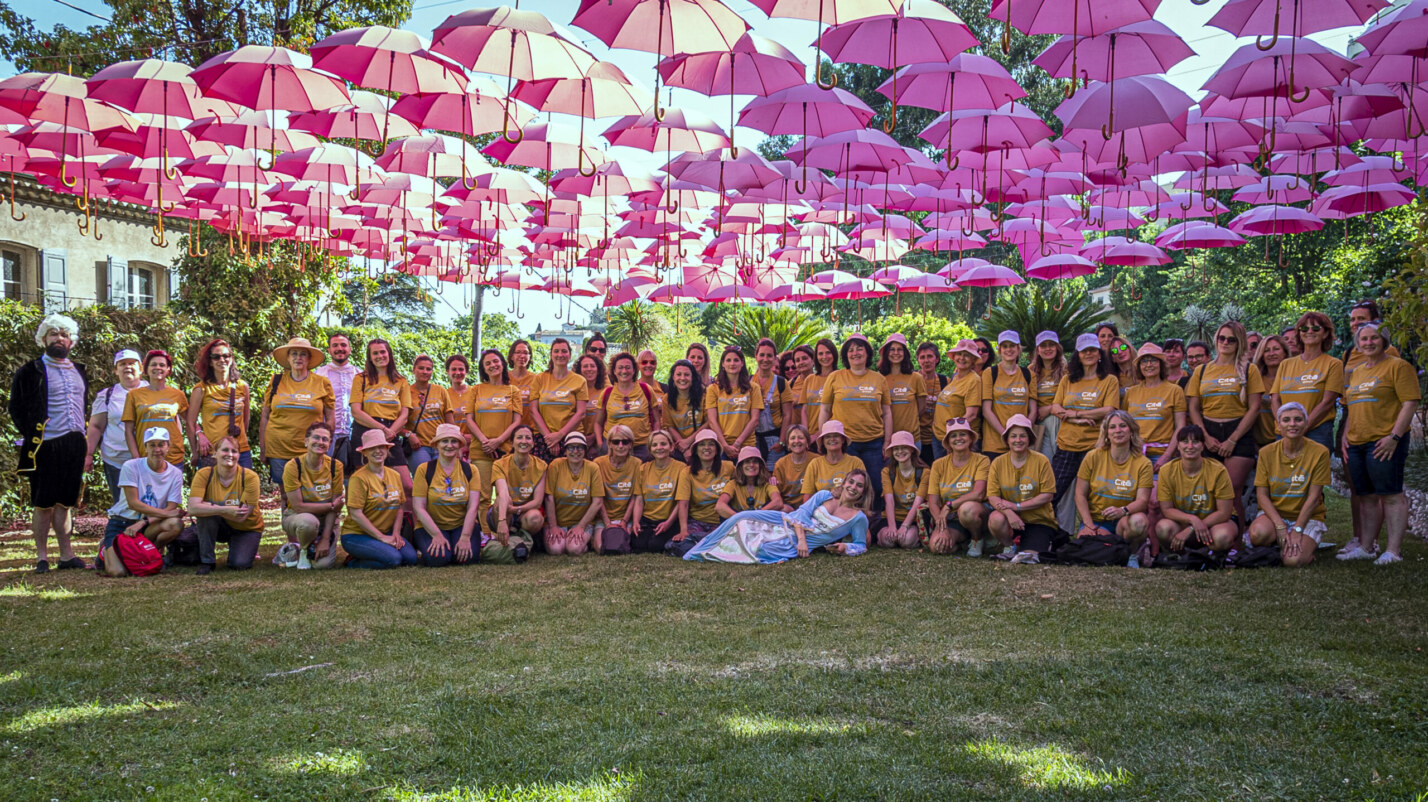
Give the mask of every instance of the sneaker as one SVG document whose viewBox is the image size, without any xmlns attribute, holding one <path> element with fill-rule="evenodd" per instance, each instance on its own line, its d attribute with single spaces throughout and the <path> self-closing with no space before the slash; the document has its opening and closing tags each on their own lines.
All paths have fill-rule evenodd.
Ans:
<svg viewBox="0 0 1428 802">
<path fill-rule="evenodd" d="M 305 550 L 300 555 L 295 567 L 299 570 L 311 570 L 313 567 Z"/>
<path fill-rule="evenodd" d="M 523 544 L 519 544 L 513 548 L 513 558 L 517 564 L 524 563 L 528 558 L 529 554 L 529 550 L 527 546 Z"/>
<path fill-rule="evenodd" d="M 1390 551 L 1384 551 L 1374 562 L 1375 565 L 1388 565 L 1402 561 L 1401 556 Z"/>
<path fill-rule="evenodd" d="M 282 545 L 279 550 L 273 561 L 281 567 L 294 568 L 298 566 L 301 553 L 301 548 L 295 543 L 288 542 Z"/>
<path fill-rule="evenodd" d="M 34 573 L 40 574 L 49 572 L 50 568 L 48 560 L 42 559 L 36 561 Z"/>
<path fill-rule="evenodd" d="M 58 567 L 61 570 L 67 570 L 76 569 L 83 570 L 88 567 L 85 561 L 77 556 L 59 562 Z"/>
<path fill-rule="evenodd" d="M 1375 553 L 1364 549 L 1357 541 L 1351 543 L 1351 547 L 1338 553 L 1335 558 L 1342 561 L 1365 560 L 1371 560 L 1377 557 Z"/>
<path fill-rule="evenodd" d="M 982 542 L 980 539 L 976 539 L 969 542 L 966 554 L 967 557 L 974 558 L 981 557 L 983 553 L 982 546 Z"/>
<path fill-rule="evenodd" d="M 1035 551 L 1027 551 L 1025 552 L 1019 552 L 1010 559 L 1013 564 L 1039 564 L 1039 553 Z"/>
<path fill-rule="evenodd" d="M 210 574 L 214 570 L 214 565 L 210 564 L 200 564 L 196 571 L 196 575 L 202 576 Z"/>
<path fill-rule="evenodd" d="M 1138 555 L 1132 554 L 1128 559 L 1127 568 L 1133 569 L 1137 569 L 1141 568 L 1140 560 Z"/>
</svg>

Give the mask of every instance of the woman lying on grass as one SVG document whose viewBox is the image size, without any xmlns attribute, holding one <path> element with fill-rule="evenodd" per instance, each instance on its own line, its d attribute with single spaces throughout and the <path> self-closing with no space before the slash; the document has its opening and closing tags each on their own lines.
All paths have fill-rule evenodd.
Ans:
<svg viewBox="0 0 1428 802">
<path fill-rule="evenodd" d="M 846 475 L 836 496 L 827 490 L 817 492 L 795 512 L 786 514 L 778 511 L 758 511 L 742 512 L 727 520 L 685 555 L 685 559 L 751 564 L 755 563 L 770 564 L 808 556 L 813 549 L 823 547 L 832 553 L 854 556 L 866 552 L 868 524 L 868 476 L 865 470 L 857 469 Z"/>
</svg>

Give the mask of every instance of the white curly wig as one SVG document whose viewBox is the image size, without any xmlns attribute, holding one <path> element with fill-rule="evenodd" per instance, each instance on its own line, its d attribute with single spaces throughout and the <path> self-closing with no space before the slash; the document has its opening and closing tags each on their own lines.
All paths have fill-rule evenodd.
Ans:
<svg viewBox="0 0 1428 802">
<path fill-rule="evenodd" d="M 71 341 L 71 346 L 77 344 L 79 331 L 78 323 L 70 317 L 58 313 L 54 313 L 45 317 L 41 322 L 35 334 L 35 341 L 42 349 L 45 345 L 44 339 L 47 333 L 54 329 L 66 333 Z"/>
</svg>

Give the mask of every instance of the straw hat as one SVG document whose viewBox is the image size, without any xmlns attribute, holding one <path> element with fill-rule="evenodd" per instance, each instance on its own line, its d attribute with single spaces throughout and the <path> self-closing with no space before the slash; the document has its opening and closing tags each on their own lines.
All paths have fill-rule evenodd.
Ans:
<svg viewBox="0 0 1428 802">
<path fill-rule="evenodd" d="M 284 366 L 288 365 L 288 355 L 292 349 L 304 349 L 310 352 L 309 370 L 325 363 L 326 359 L 324 352 L 314 346 L 305 338 L 296 337 L 290 339 L 288 343 L 275 349 L 272 353 L 273 360 L 279 364 Z"/>
<path fill-rule="evenodd" d="M 370 429 L 364 432 L 361 443 L 356 449 L 360 452 L 364 451 L 377 447 L 391 447 L 392 443 L 388 441 L 384 432 L 378 429 Z"/>
<path fill-rule="evenodd" d="M 438 443 L 446 439 L 453 439 L 464 444 L 465 440 L 461 428 L 454 424 L 442 423 L 437 426 L 435 432 L 432 442 Z"/>
</svg>

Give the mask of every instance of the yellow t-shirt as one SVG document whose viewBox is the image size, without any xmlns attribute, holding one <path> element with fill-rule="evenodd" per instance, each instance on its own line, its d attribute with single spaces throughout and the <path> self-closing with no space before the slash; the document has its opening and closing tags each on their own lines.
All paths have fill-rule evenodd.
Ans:
<svg viewBox="0 0 1428 802">
<path fill-rule="evenodd" d="M 1280 364 L 1269 392 L 1280 394 L 1280 403 L 1299 402 L 1310 412 L 1322 400 L 1326 391 L 1340 393 L 1344 385 L 1345 375 L 1343 362 L 1325 352 L 1308 363 L 1299 356 L 1290 357 Z M 1330 409 L 1325 419 L 1332 419 L 1334 413 Z"/>
<path fill-rule="evenodd" d="M 635 446 L 647 445 L 651 432 L 650 414 L 651 406 L 654 402 L 652 390 L 646 395 L 647 388 L 636 382 L 629 393 L 622 392 L 616 384 L 607 387 L 608 395 L 602 390 L 600 395 L 604 400 L 602 405 L 606 415 L 606 421 L 602 435 L 607 441 L 613 426 L 623 424 L 631 429 Z"/>
<path fill-rule="evenodd" d="M 791 387 L 786 381 L 782 382 L 783 390 L 779 392 L 777 388 L 780 383 L 779 378 L 776 374 L 770 377 L 772 387 L 766 386 L 756 372 L 750 377 L 763 404 L 762 409 L 769 410 L 773 429 L 780 430 L 783 424 L 783 417 L 782 410 L 784 402 L 793 403 L 793 392 Z"/>
<path fill-rule="evenodd" d="M 903 522 L 917 497 L 926 483 L 930 469 L 923 469 L 920 483 L 915 469 L 911 475 L 904 476 L 896 466 L 890 463 L 883 468 L 881 478 L 884 495 L 892 493 L 894 497 L 894 509 L 888 517 L 896 520 L 888 520 L 889 524 L 899 526 Z M 879 499 L 880 504 L 885 500 Z M 884 510 L 885 516 L 889 512 Z"/>
<path fill-rule="evenodd" d="M 412 405 L 407 424 L 406 429 L 414 432 L 424 445 L 431 446 L 437 425 L 445 422 L 446 413 L 451 411 L 449 396 L 446 388 L 429 383 L 425 391 L 411 388 Z"/>
<path fill-rule="evenodd" d="M 344 482 L 344 465 L 325 455 L 321 457 L 321 465 L 316 471 L 309 471 L 304 463 L 305 456 L 287 461 L 282 478 L 284 495 L 300 489 L 302 501 L 309 503 L 331 502 L 335 491 L 340 493 Z"/>
<path fill-rule="evenodd" d="M 1183 459 L 1175 459 L 1161 469 L 1156 488 L 1156 496 L 1160 504 L 1203 519 L 1215 512 L 1219 500 L 1233 500 L 1233 487 L 1226 468 L 1217 460 L 1201 459 L 1201 469 L 1192 477 L 1185 471 Z"/>
<path fill-rule="evenodd" d="M 954 418 L 966 418 L 968 409 L 981 409 L 982 401 L 982 381 L 980 375 L 974 372 L 970 372 L 964 376 L 952 378 L 939 394 L 936 401 L 933 419 L 933 435 L 940 443 L 945 437 L 948 422 Z"/>
<path fill-rule="evenodd" d="M 640 486 L 644 501 L 643 517 L 658 521 L 668 520 L 672 516 L 679 501 L 688 501 L 691 497 L 691 485 L 687 466 L 675 460 L 671 459 L 665 468 L 661 469 L 653 462 L 643 464 L 640 475 L 641 481 Z"/>
<path fill-rule="evenodd" d="M 1019 468 L 1013 463 L 1013 454 L 1009 453 L 997 457 L 990 465 L 987 492 L 989 498 L 999 498 L 1015 503 L 1025 502 L 1038 495 L 1055 492 L 1057 488 L 1054 473 L 1049 459 L 1040 452 L 1030 451 L 1024 464 Z M 1046 504 L 1036 508 L 1019 512 L 1019 515 L 1026 524 L 1039 524 L 1053 527 L 1057 525 L 1052 505 Z"/>
<path fill-rule="evenodd" d="M 1135 501 L 1139 489 L 1152 489 L 1154 480 L 1153 467 L 1149 459 L 1139 454 L 1132 453 L 1124 463 L 1117 463 L 1113 460 L 1109 449 L 1094 449 L 1086 455 L 1078 472 L 1078 479 L 1087 481 L 1090 486 L 1089 500 L 1092 518 L 1098 521 L 1103 520 L 1104 510 L 1109 507 L 1122 507 Z"/>
<path fill-rule="evenodd" d="M 553 496 L 557 522 L 560 527 L 572 527 L 579 523 L 594 500 L 604 498 L 605 492 L 600 470 L 592 460 L 584 460 L 578 473 L 573 473 L 565 456 L 552 460 L 547 470 L 547 492 Z"/>
<path fill-rule="evenodd" d="M 855 376 L 851 370 L 841 369 L 830 374 L 824 383 L 821 401 L 823 406 L 830 408 L 829 419 L 842 422 L 849 440 L 856 443 L 863 443 L 883 438 L 889 434 L 884 431 L 883 418 L 883 407 L 891 404 L 886 377 L 870 369 L 861 376 Z"/>
<path fill-rule="evenodd" d="M 379 373 L 377 381 L 371 382 L 366 380 L 365 374 L 359 374 L 354 379 L 351 398 L 352 402 L 360 402 L 362 411 L 375 419 L 383 421 L 395 421 L 403 409 L 409 409 L 413 404 L 410 385 L 405 378 L 399 376 L 395 382 L 389 381 L 385 375 Z"/>
<path fill-rule="evenodd" d="M 572 371 L 563 378 L 558 380 L 549 372 L 544 372 L 536 376 L 530 388 L 530 396 L 535 402 L 542 419 L 549 431 L 553 433 L 557 432 L 567 424 L 574 415 L 579 401 L 589 401 L 588 385 L 583 376 Z"/>
<path fill-rule="evenodd" d="M 530 455 L 528 465 L 523 470 L 515 464 L 516 455 L 510 454 L 495 461 L 492 468 L 493 489 L 497 482 L 504 480 L 507 484 L 512 506 L 520 506 L 531 501 L 540 482 L 546 475 L 549 466 L 542 460 Z M 493 502 L 497 495 L 494 489 L 490 491 Z"/>
<path fill-rule="evenodd" d="M 1256 443 L 1262 446 L 1274 441 L 1278 437 L 1276 424 L 1273 411 L 1272 396 L 1271 392 L 1266 392 L 1261 395 L 1261 410 L 1252 433 Z M 1273 382 L 1266 377 L 1265 382 L 1272 388 Z"/>
<path fill-rule="evenodd" d="M 627 457 L 623 466 L 617 469 L 612 465 L 609 454 L 594 459 L 595 464 L 599 467 L 605 492 L 605 508 L 611 521 L 618 521 L 624 517 L 632 500 L 639 494 L 642 483 L 642 462 L 634 457 Z"/>
<path fill-rule="evenodd" d="M 1054 403 L 1058 389 L 1060 385 L 1060 379 L 1052 378 L 1050 373 L 1038 380 L 1033 372 L 1033 379 L 1036 383 L 1036 393 L 1039 406 L 1048 406 Z"/>
<path fill-rule="evenodd" d="M 405 499 L 401 477 L 394 468 L 384 467 L 380 476 L 374 474 L 368 465 L 353 473 L 348 483 L 347 506 L 348 514 L 344 519 L 341 530 L 342 534 L 369 534 L 351 517 L 351 511 L 356 510 L 362 511 L 373 526 L 385 535 L 390 535 Z"/>
<path fill-rule="evenodd" d="M 203 383 L 199 385 L 201 393 L 199 420 L 201 430 L 214 449 L 222 438 L 227 436 L 230 422 L 240 427 L 237 438 L 239 451 L 250 451 L 248 435 L 244 422 L 244 411 L 248 408 L 251 390 L 247 382 L 240 379 L 231 385 L 233 402 L 231 419 L 229 411 L 230 384 Z"/>
<path fill-rule="evenodd" d="M 786 504 L 795 507 L 799 507 L 804 499 L 803 490 L 803 482 L 806 471 L 816 455 L 809 453 L 805 453 L 807 458 L 802 465 L 794 463 L 792 454 L 788 454 L 780 458 L 776 463 L 772 472 L 773 478 L 778 484 L 781 496 Z"/>
<path fill-rule="evenodd" d="M 989 400 L 993 401 L 993 410 L 1002 425 L 1014 414 L 1030 415 L 1031 386 L 1029 380 L 1022 375 L 1022 369 L 1017 369 L 1009 376 L 1002 370 L 1001 363 L 996 363 L 981 373 L 981 396 L 984 401 Z M 982 425 L 982 451 L 992 453 L 1000 453 L 1007 450 L 1004 440 L 992 425 Z"/>
<path fill-rule="evenodd" d="M 1372 368 L 1362 361 L 1349 375 L 1344 397 L 1348 420 L 1347 433 L 1348 442 L 1352 445 L 1371 443 L 1391 434 L 1393 426 L 1402 407 L 1407 402 L 1421 399 L 1421 392 L 1416 373 L 1411 364 L 1397 357 L 1387 357 Z"/>
<path fill-rule="evenodd" d="M 170 464 L 181 465 L 185 459 L 185 442 L 183 436 L 181 421 L 188 409 L 188 398 L 179 390 L 171 385 L 160 390 L 147 386 L 136 387 L 127 394 L 121 420 L 134 423 L 135 439 L 142 453 L 144 432 L 151 427 L 161 427 L 169 433 L 170 443 L 167 460 Z"/>
<path fill-rule="evenodd" d="M 711 471 L 689 472 L 690 490 L 690 517 L 694 520 L 711 525 L 717 525 L 721 522 L 716 507 L 718 499 L 731 479 L 734 466 L 725 460 L 717 477 Z"/>
<path fill-rule="evenodd" d="M 468 396 L 468 405 L 477 428 L 488 438 L 499 436 L 516 421 L 520 418 L 519 388 L 509 385 L 494 384 L 484 382 L 473 386 Z M 502 453 L 509 453 L 512 444 L 508 441 L 502 445 Z"/>
<path fill-rule="evenodd" d="M 990 460 L 982 454 L 972 453 L 967 463 L 959 467 L 955 465 L 951 454 L 938 459 L 933 464 L 924 474 L 922 492 L 925 498 L 937 497 L 944 504 L 971 492 L 978 481 L 987 482 L 989 478 Z"/>
<path fill-rule="evenodd" d="M 725 485 L 723 493 L 730 496 L 729 507 L 736 512 L 761 510 L 771 501 L 770 484 L 756 484 L 752 486 L 741 485 L 732 480 Z"/>
<path fill-rule="evenodd" d="M 213 467 L 200 468 L 195 474 L 190 489 L 189 498 L 200 498 L 208 503 L 234 507 L 246 505 L 251 509 L 249 515 L 241 521 L 229 524 L 237 531 L 250 532 L 261 532 L 264 528 L 262 512 L 259 508 L 260 480 L 254 471 L 238 466 L 237 474 L 229 485 L 224 486 Z"/>
<path fill-rule="evenodd" d="M 447 395 L 448 409 L 452 412 L 454 421 L 464 427 L 464 421 L 467 414 L 470 410 L 469 396 L 474 386 L 469 384 L 459 391 L 454 388 L 447 388 Z"/>
<path fill-rule="evenodd" d="M 749 435 L 740 442 L 735 442 L 752 417 L 755 421 L 763 407 L 763 397 L 757 384 L 752 382 L 749 391 L 741 391 L 736 387 L 732 387 L 732 392 L 726 393 L 716 384 L 706 388 L 703 405 L 708 418 L 711 410 L 717 412 L 719 425 L 724 434 L 724 441 L 732 445 L 747 446 L 754 445 L 757 425 L 750 429 Z"/>
<path fill-rule="evenodd" d="M 589 385 L 587 380 L 587 390 L 590 396 L 587 405 L 585 415 L 578 428 L 590 443 L 592 440 L 598 413 L 600 406 L 599 401 L 604 392 L 603 388 L 597 389 Z"/>
<path fill-rule="evenodd" d="M 920 433 L 919 414 L 923 401 L 927 396 L 927 390 L 923 378 L 919 373 L 909 374 L 899 374 L 885 376 L 892 411 L 893 431 L 906 431 L 917 437 Z"/>
<path fill-rule="evenodd" d="M 1328 449 L 1316 442 L 1305 439 L 1301 453 L 1292 462 L 1284 458 L 1285 440 L 1280 440 L 1259 450 L 1254 486 L 1268 488 L 1271 502 L 1282 518 L 1292 526 L 1297 519 L 1306 501 L 1310 487 L 1316 485 L 1327 487 L 1331 480 L 1331 461 Z M 1326 511 L 1322 493 L 1319 502 L 1311 515 L 1312 520 L 1324 522 Z"/>
<path fill-rule="evenodd" d="M 428 512 L 437 526 L 444 531 L 461 528 L 472 499 L 470 484 L 478 481 L 479 474 L 473 467 L 471 479 L 469 483 L 460 464 L 456 464 L 450 474 L 446 473 L 437 459 L 418 467 L 413 476 L 413 498 L 425 498 Z M 427 481 L 428 466 L 432 466 L 432 479 Z M 479 530 L 479 522 L 474 527 Z M 479 493 L 475 500 L 479 501 Z"/>
<path fill-rule="evenodd" d="M 1142 440 L 1147 444 L 1146 455 L 1153 458 L 1161 456 L 1175 433 L 1175 413 L 1186 413 L 1187 403 L 1184 391 L 1176 383 L 1161 381 L 1154 389 L 1140 383 L 1127 388 L 1121 399 L 1121 407 L 1139 424 Z M 1155 448 L 1150 444 L 1162 444 Z"/>
<path fill-rule="evenodd" d="M 1343 371 L 1346 375 L 1351 372 L 1361 364 L 1366 358 L 1355 348 L 1351 348 L 1345 355 Z M 1399 349 L 1393 346 L 1389 346 L 1384 352 L 1389 356 L 1402 358 Z"/>
<path fill-rule="evenodd" d="M 264 401 L 269 410 L 268 425 L 265 437 L 266 451 L 263 458 L 291 459 L 305 454 L 305 435 L 307 427 L 313 423 L 325 419 L 327 411 L 335 407 L 335 394 L 327 377 L 311 372 L 302 382 L 296 382 L 286 372 Z"/>
<path fill-rule="evenodd" d="M 1120 400 L 1120 387 L 1117 379 L 1112 375 L 1098 380 L 1093 373 L 1076 382 L 1071 382 L 1069 376 L 1063 377 L 1053 402 L 1069 411 L 1068 417 L 1075 417 L 1101 407 L 1118 407 Z M 1064 420 L 1058 430 L 1057 447 L 1064 451 L 1081 452 L 1092 450 L 1099 436 L 1099 422 L 1089 425 L 1073 424 Z"/>
<path fill-rule="evenodd" d="M 672 397 L 676 408 L 671 409 L 668 403 L 670 399 L 667 397 L 661 405 L 664 427 L 677 433 L 680 438 L 687 438 L 694 434 L 703 423 L 702 404 L 691 404 L 688 396 L 681 395 Z"/>
<path fill-rule="evenodd" d="M 824 455 L 818 455 L 809 460 L 805 468 L 802 486 L 802 494 L 805 500 L 821 490 L 828 490 L 836 495 L 846 475 L 855 470 L 866 470 L 866 466 L 860 458 L 845 453 L 837 465 L 830 464 Z"/>
<path fill-rule="evenodd" d="M 518 377 L 508 372 L 509 383 L 518 390 L 518 402 L 523 422 L 534 427 L 534 423 L 529 410 L 529 403 L 534 397 L 536 380 L 545 373 L 538 374 L 528 371 L 524 376 Z"/>
<path fill-rule="evenodd" d="M 801 378 L 801 384 L 797 387 L 801 395 L 795 400 L 807 408 L 808 417 L 811 425 L 815 425 L 819 412 L 819 408 L 822 404 L 822 392 L 827 376 L 813 373 Z"/>
<path fill-rule="evenodd" d="M 1223 420 L 1242 419 L 1248 410 L 1247 403 L 1240 400 L 1239 394 L 1242 384 L 1248 387 L 1247 395 L 1262 394 L 1265 390 L 1260 372 L 1256 365 L 1250 363 L 1246 368 L 1246 381 L 1241 382 L 1233 366 L 1223 366 L 1213 361 L 1197 367 L 1185 389 L 1187 397 L 1200 397 L 1202 401 L 1202 415 L 1207 418 Z M 1280 374 L 1284 373 L 1281 365 Z"/>
</svg>

